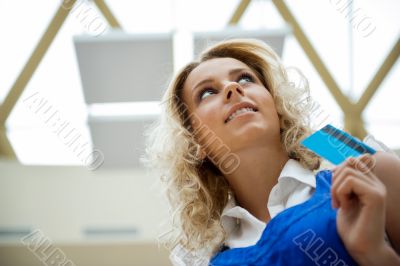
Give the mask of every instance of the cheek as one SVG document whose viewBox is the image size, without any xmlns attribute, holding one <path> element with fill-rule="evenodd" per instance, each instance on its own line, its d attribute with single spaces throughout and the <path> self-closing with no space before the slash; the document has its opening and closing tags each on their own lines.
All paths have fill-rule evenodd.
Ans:
<svg viewBox="0 0 400 266">
<path fill-rule="evenodd" d="M 224 139 L 226 138 L 224 128 L 223 130 L 224 125 L 222 121 L 222 115 L 220 109 L 205 108 L 202 110 L 197 110 L 195 114 L 198 118 L 198 122 L 193 125 L 194 131 L 194 136 L 197 142 L 204 147 L 207 154 L 212 156 L 210 152 L 218 148 L 214 145 L 220 145 L 218 140 Z"/>
<path fill-rule="evenodd" d="M 270 114 L 274 116 L 276 115 L 277 117 L 277 112 L 275 103 L 273 98 L 271 94 L 267 91 L 266 92 L 265 92 L 259 97 L 260 101 L 260 103 L 264 108 L 265 109 L 267 114 Z"/>
<path fill-rule="evenodd" d="M 205 110 L 200 110 L 196 112 L 196 115 L 199 119 L 199 121 L 195 127 L 195 130 L 201 132 L 201 135 L 203 135 L 207 128 L 207 131 L 211 131 L 214 133 L 218 132 L 221 125 L 220 117 L 216 112 L 219 110 L 210 109 L 212 108 L 208 109 L 205 108 Z"/>
<path fill-rule="evenodd" d="M 260 111 L 261 111 L 264 118 L 269 127 L 272 129 L 280 131 L 280 118 L 277 111 L 276 106 L 276 105 L 272 96 L 268 91 L 266 92 L 264 91 L 263 93 L 258 95 L 258 99 L 257 103 L 260 107 Z"/>
<path fill-rule="evenodd" d="M 222 114 L 221 107 L 216 100 L 212 99 L 210 99 L 212 100 L 205 103 L 195 111 L 197 116 L 200 118 L 203 123 L 203 124 L 212 129 L 219 125 L 221 121 L 223 115 Z"/>
</svg>

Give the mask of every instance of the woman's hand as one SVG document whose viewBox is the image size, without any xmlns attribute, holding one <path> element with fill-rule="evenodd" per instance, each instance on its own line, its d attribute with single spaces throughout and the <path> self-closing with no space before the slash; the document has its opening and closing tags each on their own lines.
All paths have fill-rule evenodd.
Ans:
<svg viewBox="0 0 400 266">
<path fill-rule="evenodd" d="M 372 155 L 364 155 L 357 158 L 350 158 L 333 170 L 333 177 L 331 190 L 332 198 L 332 207 L 339 208 L 337 216 L 337 224 L 338 232 L 346 248 L 356 261 L 361 265 L 380 265 L 388 259 L 393 259 L 386 262 L 397 265 L 398 257 L 394 252 L 386 243 L 384 239 L 385 225 L 386 195 L 386 187 L 375 175 L 372 170 L 374 166 L 374 161 Z"/>
</svg>

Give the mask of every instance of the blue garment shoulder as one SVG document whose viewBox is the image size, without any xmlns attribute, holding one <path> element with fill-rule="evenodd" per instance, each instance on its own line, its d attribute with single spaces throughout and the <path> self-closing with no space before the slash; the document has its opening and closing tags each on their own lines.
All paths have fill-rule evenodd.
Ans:
<svg viewBox="0 0 400 266">
<path fill-rule="evenodd" d="M 289 265 L 293 266 L 316 265 L 333 265 L 338 266 L 353 265 L 357 265 L 350 255 L 347 251 L 337 232 L 336 222 L 337 210 L 331 207 L 331 196 L 330 191 L 332 174 L 330 170 L 321 170 L 316 175 L 316 190 L 309 200 L 300 204 L 291 207 L 283 211 L 269 221 L 260 238 L 255 245 L 247 247 L 222 250 L 211 259 L 209 265 L 217 266 L 222 265 Z"/>
</svg>

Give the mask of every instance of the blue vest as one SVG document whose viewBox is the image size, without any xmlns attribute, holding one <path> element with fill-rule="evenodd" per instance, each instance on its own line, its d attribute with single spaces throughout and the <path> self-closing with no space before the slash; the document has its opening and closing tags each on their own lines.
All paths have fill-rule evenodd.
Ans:
<svg viewBox="0 0 400 266">
<path fill-rule="evenodd" d="M 299 265 L 330 265 L 334 266 L 357 265 L 347 251 L 337 232 L 336 221 L 337 210 L 331 207 L 331 196 L 330 192 L 331 182 L 331 170 L 324 170 L 317 173 L 316 178 L 316 190 L 312 196 L 307 201 L 289 208 L 283 211 L 269 221 L 260 238 L 256 244 L 248 247 L 227 249 L 221 251 L 211 258 L 209 265 L 217 266 L 222 265 L 288 265 L 292 266 Z"/>
</svg>

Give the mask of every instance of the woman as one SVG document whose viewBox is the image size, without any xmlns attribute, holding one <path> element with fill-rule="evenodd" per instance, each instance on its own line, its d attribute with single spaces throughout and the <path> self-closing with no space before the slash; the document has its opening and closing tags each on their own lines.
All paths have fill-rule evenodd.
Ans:
<svg viewBox="0 0 400 266">
<path fill-rule="evenodd" d="M 320 158 L 300 145 L 300 141 L 311 133 L 308 119 L 312 106 L 308 92 L 307 82 L 300 88 L 289 81 L 287 73 L 274 51 L 260 40 L 235 39 L 222 42 L 211 47 L 202 53 L 199 60 L 188 64 L 173 79 L 163 98 L 163 112 L 159 123 L 149 130 L 150 134 L 147 149 L 148 160 L 163 171 L 163 179 L 167 185 L 167 194 L 173 213 L 173 229 L 170 244 L 173 262 L 190 265 L 227 265 L 294 264 L 294 259 L 286 255 L 303 256 L 295 264 L 304 265 L 323 262 L 316 260 L 327 255 L 310 257 L 309 250 L 296 243 L 297 236 L 303 237 L 300 231 L 291 236 L 292 242 L 281 242 L 278 237 L 272 246 L 270 240 L 276 232 L 287 233 L 281 225 L 304 211 L 305 204 L 319 199 L 312 195 L 325 195 L 327 190 L 333 206 L 339 210 L 326 207 L 328 216 L 321 224 L 334 222 L 331 236 L 318 240 L 335 246 L 340 252 L 334 254 L 337 262 L 343 257 L 343 265 L 350 264 L 372 265 L 376 263 L 400 263 L 393 246 L 399 248 L 400 238 L 398 224 L 400 220 L 393 202 L 400 199 L 393 191 L 400 186 L 397 174 L 400 170 L 400 162 L 392 156 L 378 152 L 373 158 L 376 163 L 371 167 L 372 171 L 366 171 L 366 157 L 350 160 L 334 170 L 333 181 L 331 171 L 319 172 L 321 181 L 316 182 L 315 173 L 320 168 Z M 385 228 L 392 243 L 393 248 L 384 240 Z M 294 222 L 286 227 L 293 228 L 300 223 Z M 310 227 L 310 234 L 315 233 L 316 228 Z M 254 259 L 257 254 L 263 254 L 261 258 Z M 281 252 L 275 248 L 282 247 Z M 383 174 L 384 178 L 376 178 Z"/>
</svg>

